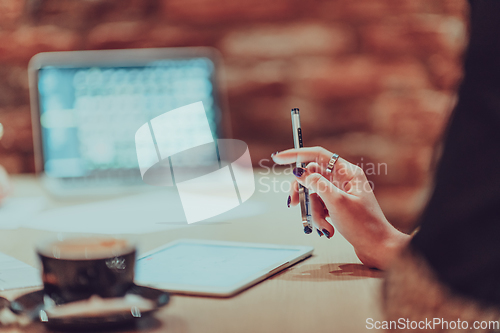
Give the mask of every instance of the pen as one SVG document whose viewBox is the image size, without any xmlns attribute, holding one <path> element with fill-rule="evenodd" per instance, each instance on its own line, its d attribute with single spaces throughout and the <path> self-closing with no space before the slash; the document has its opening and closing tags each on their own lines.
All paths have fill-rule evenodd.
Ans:
<svg viewBox="0 0 500 333">
<path fill-rule="evenodd" d="M 313 229 L 311 221 L 311 213 L 309 197 L 308 189 L 305 187 L 299 184 L 299 198 L 302 218 L 302 222 L 305 234 L 310 234 Z M 291 110 L 292 128 L 293 132 L 294 148 L 297 149 L 303 147 L 302 133 L 300 122 L 300 116 L 298 107 Z M 305 164 L 298 161 L 296 163 L 297 167 L 305 168 Z"/>
</svg>

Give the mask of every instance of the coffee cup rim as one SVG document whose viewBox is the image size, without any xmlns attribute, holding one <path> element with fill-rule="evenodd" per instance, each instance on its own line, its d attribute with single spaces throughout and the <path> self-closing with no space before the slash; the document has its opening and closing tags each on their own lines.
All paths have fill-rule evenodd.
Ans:
<svg viewBox="0 0 500 333">
<path fill-rule="evenodd" d="M 87 260 L 96 260 L 114 258 L 114 257 L 126 255 L 137 251 L 137 247 L 136 242 L 121 237 L 93 235 L 91 236 L 79 236 L 57 237 L 49 238 L 38 242 L 35 247 L 35 250 L 38 255 L 49 258 L 60 260 L 70 260 L 74 261 Z M 116 240 L 125 241 L 125 246 L 119 250 L 111 248 L 109 252 L 104 251 L 92 254 L 87 252 L 76 254 L 65 254 L 60 251 L 55 252 L 50 250 L 52 246 L 52 250 L 58 242 L 61 242 L 75 240 L 90 239 Z"/>
</svg>

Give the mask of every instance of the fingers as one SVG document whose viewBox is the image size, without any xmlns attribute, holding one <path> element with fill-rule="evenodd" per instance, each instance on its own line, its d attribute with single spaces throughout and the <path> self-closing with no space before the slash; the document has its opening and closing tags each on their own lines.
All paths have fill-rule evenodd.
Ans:
<svg viewBox="0 0 500 333">
<path fill-rule="evenodd" d="M 327 150 L 321 147 L 311 147 L 309 148 L 291 149 L 276 153 L 272 155 L 273 161 L 278 164 L 289 164 L 298 162 L 303 163 L 315 162 L 319 164 L 327 164 L 333 154 Z"/>
<path fill-rule="evenodd" d="M 329 204 L 350 195 L 337 187 L 320 174 L 318 173 L 311 173 L 304 176 L 302 180 L 307 188 L 309 188 L 318 194 L 329 209 Z"/>
<path fill-rule="evenodd" d="M 299 202 L 299 196 L 298 189 L 299 189 L 297 180 L 293 180 L 292 184 L 291 185 L 290 193 L 288 201 L 288 207 L 297 205 Z"/>
<path fill-rule="evenodd" d="M 333 154 L 329 151 L 321 147 L 313 147 L 309 148 L 291 149 L 275 153 L 272 156 L 273 161 L 278 164 L 309 163 L 313 162 L 321 168 L 321 173 L 328 178 L 336 179 L 338 181 L 348 181 L 359 174 L 360 170 L 359 166 L 353 164 L 340 157 L 335 164 L 332 173 L 326 173 L 326 168 Z"/>
<path fill-rule="evenodd" d="M 287 203 L 288 207 L 293 206 L 299 204 L 299 185 L 298 180 L 294 179 L 291 184 L 289 196 L 288 201 Z M 307 165 L 308 172 L 312 173 L 317 172 L 322 172 L 322 169 L 318 164 L 314 163 L 309 163 L 308 167 Z"/>
<path fill-rule="evenodd" d="M 319 173 L 312 172 L 308 169 L 299 168 L 295 168 L 294 173 L 298 182 L 299 183 L 317 193 L 326 205 L 330 211 L 332 207 L 331 205 L 345 198 L 354 197 L 354 195 L 348 193 L 336 186 L 322 175 Z"/>
<path fill-rule="evenodd" d="M 314 162 L 310 162 L 306 167 L 307 170 L 311 173 L 324 173 L 326 169 L 324 168 L 320 165 Z"/>
<path fill-rule="evenodd" d="M 325 235 L 327 238 L 331 238 L 334 233 L 334 227 L 325 219 L 328 215 L 328 211 L 320 197 L 315 193 L 310 194 L 311 212 L 313 222 L 316 228 L 317 233 L 321 236 Z M 299 203 L 298 186 L 299 184 L 297 180 L 294 180 L 292 184 L 289 199 L 289 205 L 295 206 Z M 314 170 L 314 165 L 310 168 Z"/>
<path fill-rule="evenodd" d="M 317 229 L 317 231 L 320 236 L 324 235 L 328 238 L 332 237 L 334 233 L 334 227 L 325 219 L 328 215 L 328 211 L 324 205 L 321 199 L 317 193 L 310 194 L 310 199 L 312 214 L 312 218 L 313 222 Z"/>
<path fill-rule="evenodd" d="M 334 182 L 337 184 L 339 183 L 338 178 L 341 178 L 339 177 L 335 177 L 335 175 L 331 173 L 327 173 L 326 170 L 326 166 L 323 166 L 318 164 L 314 162 L 310 162 L 306 167 L 307 174 L 318 173 L 320 174 L 329 180 L 329 181 Z M 342 186 L 338 185 L 336 186 L 342 188 Z"/>
<path fill-rule="evenodd" d="M 314 162 L 310 162 L 306 167 L 307 171 L 309 174 L 313 173 L 317 173 L 321 174 L 326 178 L 332 180 L 333 178 L 332 174 L 330 173 L 326 173 L 326 167 L 320 165 Z"/>
<path fill-rule="evenodd" d="M 290 191 L 287 203 L 288 207 L 294 206 L 298 204 L 299 204 L 299 184 L 298 182 L 295 178 L 291 184 Z M 309 172 L 314 173 L 314 172 L 318 172 L 322 168 L 320 166 L 314 163 L 310 163 L 307 168 Z"/>
</svg>

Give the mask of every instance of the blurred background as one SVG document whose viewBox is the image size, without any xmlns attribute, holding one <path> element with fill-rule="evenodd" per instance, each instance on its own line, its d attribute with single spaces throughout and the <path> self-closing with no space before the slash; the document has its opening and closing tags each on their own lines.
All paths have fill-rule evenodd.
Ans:
<svg viewBox="0 0 500 333">
<path fill-rule="evenodd" d="M 243 140 L 249 145 L 253 163 L 271 166 L 270 153 L 292 147 L 289 109 L 300 107 L 306 146 L 320 145 L 365 168 L 371 163 L 384 165 L 381 174 L 369 175 L 382 208 L 392 223 L 404 230 L 410 230 L 426 199 L 432 174 L 432 160 L 455 100 L 456 89 L 460 81 L 462 56 L 467 38 L 467 6 L 464 0 L 237 0 L 0 0 L 0 123 L 4 124 L 5 134 L 0 144 L 0 162 L 11 174 L 34 173 L 33 148 L 29 104 L 27 65 L 30 58 L 38 52 L 76 50 L 158 47 L 211 46 L 221 51 L 225 63 L 224 76 L 234 138 Z"/>
</svg>

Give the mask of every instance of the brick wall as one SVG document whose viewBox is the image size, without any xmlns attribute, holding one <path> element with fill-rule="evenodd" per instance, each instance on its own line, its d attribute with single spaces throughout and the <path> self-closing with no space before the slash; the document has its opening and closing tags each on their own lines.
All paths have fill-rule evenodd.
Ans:
<svg viewBox="0 0 500 333">
<path fill-rule="evenodd" d="M 371 175 L 381 204 L 391 220 L 403 228 L 411 224 L 425 200 L 433 151 L 446 123 L 461 74 L 460 61 L 466 38 L 466 3 L 462 0 L 194 0 L 0 0 L 0 120 L 6 127 L 5 137 L 0 143 L 0 162 L 12 173 L 33 172 L 33 164 L 26 65 L 32 56 L 41 51 L 118 48 L 185 46 L 214 46 L 222 52 L 226 64 L 225 75 L 234 136 L 249 143 L 254 163 L 269 157 L 271 152 L 291 146 L 289 108 L 301 107 L 306 145 L 322 145 L 357 163 L 385 163 L 388 174 Z"/>
</svg>

